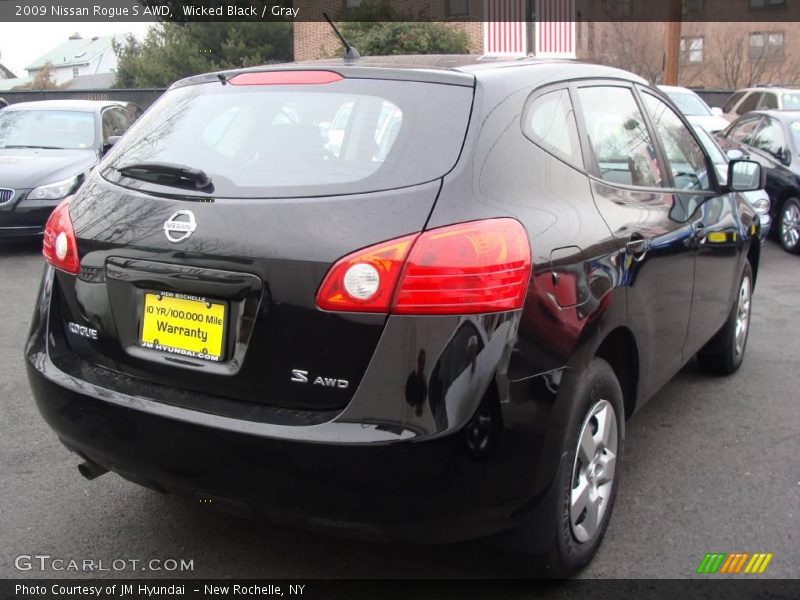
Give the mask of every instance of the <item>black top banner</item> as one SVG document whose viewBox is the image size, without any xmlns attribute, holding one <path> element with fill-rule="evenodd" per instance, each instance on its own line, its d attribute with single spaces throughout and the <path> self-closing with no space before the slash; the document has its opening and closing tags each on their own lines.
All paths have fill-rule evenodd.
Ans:
<svg viewBox="0 0 800 600">
<path fill-rule="evenodd" d="M 800 22 L 800 0 L 491 0 L 286 0 L 282 1 L 230 0 L 123 0 L 108 1 L 88 0 L 0 0 L 0 21 L 9 22 L 145 22 L 149 21 L 200 22 L 237 21 L 242 22 L 293 21 L 308 22 L 323 21 L 325 12 L 338 21 L 385 22 L 387 14 L 392 14 L 393 20 L 414 21 L 495 22 L 510 21 L 577 22 L 720 22 L 730 21 L 753 22 Z"/>
</svg>

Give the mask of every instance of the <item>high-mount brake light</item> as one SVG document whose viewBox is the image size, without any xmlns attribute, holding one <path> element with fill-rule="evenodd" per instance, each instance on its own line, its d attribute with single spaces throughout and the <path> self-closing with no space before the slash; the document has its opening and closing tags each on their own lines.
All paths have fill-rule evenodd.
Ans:
<svg viewBox="0 0 800 600">
<path fill-rule="evenodd" d="M 282 71 L 247 72 L 238 74 L 227 80 L 227 84 L 236 85 L 315 85 L 332 83 L 344 79 L 342 75 L 332 71 L 316 70 L 288 70 Z"/>
<path fill-rule="evenodd" d="M 72 198 L 66 198 L 52 212 L 45 226 L 42 252 L 48 263 L 58 269 L 71 274 L 77 274 L 81 271 L 77 248 L 77 242 L 69 212 L 69 203 Z"/>
<path fill-rule="evenodd" d="M 329 270 L 317 295 L 317 307 L 327 310 L 353 312 L 390 312 L 396 314 L 471 314 L 521 309 L 525 296 L 531 271 L 531 254 L 526 232 L 518 221 L 508 217 L 463 223 L 439 228 L 381 243 L 342 258 Z"/>
</svg>

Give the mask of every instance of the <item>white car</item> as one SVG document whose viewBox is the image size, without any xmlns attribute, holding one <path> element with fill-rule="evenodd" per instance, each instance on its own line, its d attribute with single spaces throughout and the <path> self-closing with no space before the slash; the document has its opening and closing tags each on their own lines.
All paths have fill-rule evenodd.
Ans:
<svg viewBox="0 0 800 600">
<path fill-rule="evenodd" d="M 737 90 L 728 100 L 722 110 L 726 118 L 731 122 L 741 115 L 751 111 L 775 109 L 780 110 L 800 110 L 800 89 L 769 87 L 755 87 Z"/>
<path fill-rule="evenodd" d="M 688 88 L 663 85 L 659 87 L 678 107 L 692 124 L 701 126 L 710 133 L 715 133 L 726 128 L 730 123 L 723 117 L 723 110 L 717 107 L 710 108 L 700 96 Z"/>
</svg>

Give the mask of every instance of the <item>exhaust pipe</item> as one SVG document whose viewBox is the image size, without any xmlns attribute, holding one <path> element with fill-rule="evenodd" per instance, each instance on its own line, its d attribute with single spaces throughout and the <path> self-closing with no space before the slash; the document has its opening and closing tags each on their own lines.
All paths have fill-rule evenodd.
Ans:
<svg viewBox="0 0 800 600">
<path fill-rule="evenodd" d="M 77 466 L 81 475 L 88 480 L 92 480 L 108 472 L 108 469 L 105 468 L 90 461 L 87 460 Z"/>
</svg>

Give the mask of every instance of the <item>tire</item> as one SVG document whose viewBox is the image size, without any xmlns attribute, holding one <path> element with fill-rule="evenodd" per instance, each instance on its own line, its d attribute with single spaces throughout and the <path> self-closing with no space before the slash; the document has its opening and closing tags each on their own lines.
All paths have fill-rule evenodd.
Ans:
<svg viewBox="0 0 800 600">
<path fill-rule="evenodd" d="M 777 229 L 778 238 L 783 248 L 788 252 L 795 254 L 800 254 L 800 201 L 796 198 L 789 198 L 783 204 L 779 216 L 779 221 Z"/>
<path fill-rule="evenodd" d="M 575 574 L 588 564 L 598 551 L 610 520 L 618 485 L 619 466 L 624 444 L 624 407 L 622 391 L 614 371 L 605 360 L 594 358 L 588 367 L 579 374 L 571 394 L 575 409 L 567 422 L 566 446 L 564 450 L 566 459 L 555 484 L 555 501 L 546 506 L 547 513 L 540 517 L 555 524 L 555 532 L 549 543 L 541 544 L 541 530 L 533 527 L 523 528 L 516 532 L 516 550 L 529 554 L 538 554 L 536 564 L 543 569 L 542 575 L 553 577 L 565 577 Z M 533 549 L 528 553 L 525 549 L 526 544 Z"/>
<path fill-rule="evenodd" d="M 729 315 L 724 325 L 715 335 L 697 354 L 698 360 L 702 368 L 711 373 L 722 375 L 729 375 L 738 370 L 742 363 L 744 356 L 749 333 L 753 280 L 751 264 L 747 260 L 739 282 L 739 287 Z"/>
</svg>

